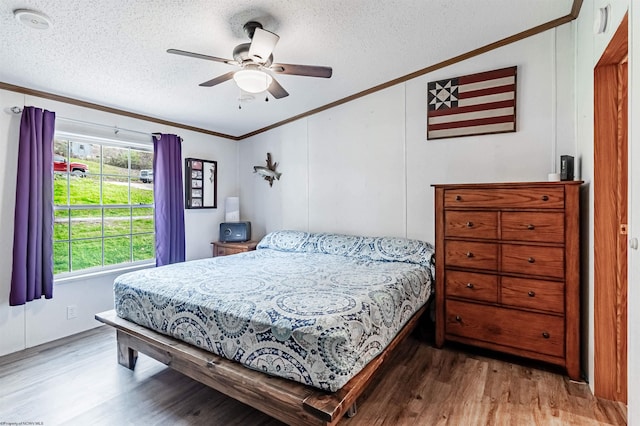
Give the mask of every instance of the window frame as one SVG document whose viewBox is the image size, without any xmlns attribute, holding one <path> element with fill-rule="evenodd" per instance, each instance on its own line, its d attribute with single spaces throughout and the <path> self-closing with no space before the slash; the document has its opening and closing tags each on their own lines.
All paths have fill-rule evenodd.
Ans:
<svg viewBox="0 0 640 426">
<path fill-rule="evenodd" d="M 89 168 L 90 175 L 99 176 L 99 204 L 71 204 L 71 171 L 63 172 L 66 177 L 66 204 L 56 204 L 55 199 L 52 200 L 54 213 L 58 211 L 68 211 L 68 240 L 56 240 L 54 235 L 53 243 L 65 241 L 68 245 L 68 268 L 71 269 L 73 260 L 72 253 L 72 243 L 76 241 L 100 239 L 101 243 L 101 265 L 77 270 L 70 270 L 54 274 L 54 283 L 59 283 L 73 281 L 91 276 L 98 276 L 139 269 L 155 266 L 155 246 L 153 259 L 133 260 L 133 237 L 140 235 L 153 235 L 153 240 L 155 245 L 155 197 L 151 204 L 132 204 L 131 184 L 137 177 L 132 174 L 131 161 L 131 150 L 145 151 L 153 154 L 154 150 L 153 142 L 144 143 L 131 140 L 117 140 L 106 137 L 75 133 L 56 129 L 54 136 L 54 141 L 63 140 L 67 143 L 67 152 L 64 157 L 71 163 L 71 143 L 91 144 L 100 146 L 99 170 L 95 171 Z M 128 156 L 127 160 L 128 178 L 127 183 L 129 204 L 104 204 L 103 199 L 104 169 L 103 152 L 104 147 L 127 149 Z M 72 219 L 74 210 L 100 210 L 101 235 L 97 237 L 72 238 Z M 120 238 L 128 236 L 130 243 L 130 261 L 113 264 L 105 265 L 105 240 L 112 238 Z M 129 221 L 129 233 L 113 236 L 105 235 L 105 210 L 129 208 Z M 137 208 L 151 209 L 154 219 L 153 232 L 134 232 L 134 216 L 133 211 Z M 55 193 L 51 194 L 55 197 Z"/>
</svg>

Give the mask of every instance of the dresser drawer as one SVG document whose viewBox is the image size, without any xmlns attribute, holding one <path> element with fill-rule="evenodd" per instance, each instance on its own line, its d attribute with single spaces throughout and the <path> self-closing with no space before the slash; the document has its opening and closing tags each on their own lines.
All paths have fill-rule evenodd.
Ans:
<svg viewBox="0 0 640 426">
<path fill-rule="evenodd" d="M 498 277 L 493 275 L 456 271 L 446 271 L 446 297 L 452 296 L 495 303 L 497 302 Z"/>
<path fill-rule="evenodd" d="M 549 247 L 506 244 L 502 246 L 501 259 L 502 271 L 507 272 L 558 278 L 564 279 L 564 249 L 559 247 Z"/>
<path fill-rule="evenodd" d="M 448 237 L 462 237 L 473 238 L 496 239 L 498 236 L 498 212 L 466 211 L 447 211 L 445 214 L 445 235 Z"/>
<path fill-rule="evenodd" d="M 468 189 L 463 188 L 459 189 L 449 189 L 445 190 L 444 199 L 444 208 L 459 207 L 509 208 L 564 208 L 564 188 L 560 187 L 534 187 L 532 188 Z"/>
<path fill-rule="evenodd" d="M 564 305 L 565 299 L 564 286 L 564 282 L 560 282 L 529 279 L 524 279 L 509 277 L 502 277 L 501 284 L 501 303 L 505 305 L 542 310 L 560 313 L 564 313 Z"/>
<path fill-rule="evenodd" d="M 555 316 L 464 302 L 452 300 L 446 300 L 446 333 L 472 339 L 559 357 L 564 357 L 564 318 L 560 316 Z"/>
<path fill-rule="evenodd" d="M 445 264 L 448 266 L 454 266 L 472 268 L 487 270 L 497 270 L 498 252 L 498 246 L 494 243 L 489 243 L 465 241 L 445 241 Z"/>
<path fill-rule="evenodd" d="M 564 214 L 559 212 L 503 212 L 501 218 L 501 234 L 503 240 L 549 242 L 564 243 Z"/>
</svg>

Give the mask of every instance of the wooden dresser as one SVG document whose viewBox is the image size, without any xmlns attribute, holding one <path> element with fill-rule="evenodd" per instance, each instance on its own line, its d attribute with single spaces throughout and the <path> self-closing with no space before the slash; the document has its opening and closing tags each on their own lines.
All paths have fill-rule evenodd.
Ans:
<svg viewBox="0 0 640 426">
<path fill-rule="evenodd" d="M 213 247 L 213 257 L 230 255 L 255 250 L 257 245 L 257 241 L 237 242 L 223 242 L 217 241 L 211 243 Z"/>
<path fill-rule="evenodd" d="M 435 185 L 436 267 L 436 346 L 441 347 L 446 340 L 464 343 L 559 365 L 565 367 L 570 378 L 580 381 L 580 356 L 579 201 L 580 181 L 561 182 Z"/>
</svg>

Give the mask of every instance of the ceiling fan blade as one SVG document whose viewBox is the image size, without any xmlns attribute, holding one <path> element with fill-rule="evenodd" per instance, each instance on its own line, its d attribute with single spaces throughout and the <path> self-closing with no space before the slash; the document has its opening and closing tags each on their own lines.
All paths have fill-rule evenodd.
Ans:
<svg viewBox="0 0 640 426">
<path fill-rule="evenodd" d="M 282 74 L 315 77 L 330 78 L 332 75 L 332 68 L 323 66 L 301 65 L 276 63 L 278 64 L 272 64 L 269 68 L 271 71 Z"/>
<path fill-rule="evenodd" d="M 212 56 L 201 54 L 191 52 L 175 49 L 167 49 L 167 53 L 180 55 L 190 57 L 208 60 L 218 62 L 226 63 L 232 65 L 238 65 L 237 61 Z"/>
<path fill-rule="evenodd" d="M 219 76 L 211 80 L 199 84 L 199 86 L 208 87 L 209 87 L 222 83 L 231 79 L 232 79 L 236 71 L 232 71 L 225 74 Z"/>
<path fill-rule="evenodd" d="M 290 94 L 276 81 L 278 80 L 274 79 L 270 85 L 267 90 L 274 98 L 279 99 L 287 96 Z"/>
<path fill-rule="evenodd" d="M 280 38 L 277 34 L 264 30 L 260 28 L 256 28 L 254 32 L 248 54 L 250 58 L 259 63 L 264 63 L 268 60 Z"/>
</svg>

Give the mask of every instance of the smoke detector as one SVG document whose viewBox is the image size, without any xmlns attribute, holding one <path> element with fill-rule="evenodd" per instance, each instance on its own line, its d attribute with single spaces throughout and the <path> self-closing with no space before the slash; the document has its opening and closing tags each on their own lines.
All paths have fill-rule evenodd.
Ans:
<svg viewBox="0 0 640 426">
<path fill-rule="evenodd" d="M 24 25 L 34 29 L 45 30 L 49 29 L 52 25 L 51 19 L 43 13 L 32 10 L 26 9 L 17 9 L 13 11 L 13 13 L 16 19 Z"/>
</svg>

